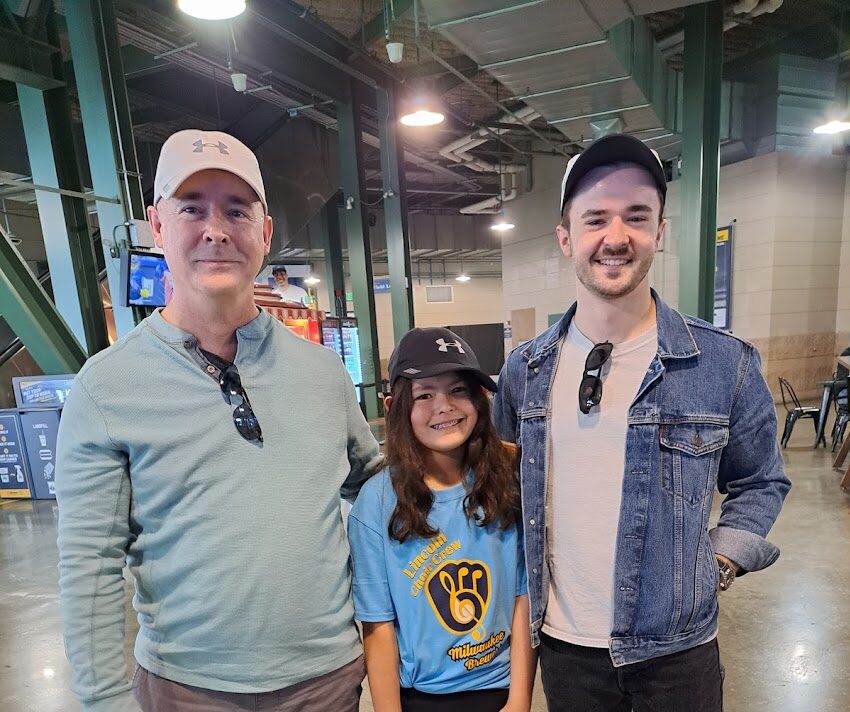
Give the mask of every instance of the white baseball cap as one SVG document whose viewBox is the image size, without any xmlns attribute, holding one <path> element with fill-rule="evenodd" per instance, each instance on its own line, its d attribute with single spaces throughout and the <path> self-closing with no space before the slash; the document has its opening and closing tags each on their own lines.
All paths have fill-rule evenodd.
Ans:
<svg viewBox="0 0 850 712">
<path fill-rule="evenodd" d="M 192 175 L 202 170 L 217 169 L 230 172 L 242 179 L 254 190 L 268 213 L 268 208 L 262 176 L 256 156 L 251 150 L 236 138 L 223 132 L 189 129 L 175 132 L 163 144 L 159 158 L 154 183 L 154 205 L 162 198 L 170 198 L 184 181 Z"/>
</svg>

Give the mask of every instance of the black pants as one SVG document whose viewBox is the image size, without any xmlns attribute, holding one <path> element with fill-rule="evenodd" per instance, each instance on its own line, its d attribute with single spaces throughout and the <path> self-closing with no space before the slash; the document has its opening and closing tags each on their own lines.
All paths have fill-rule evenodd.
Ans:
<svg viewBox="0 0 850 712">
<path fill-rule="evenodd" d="M 428 694 L 409 688 L 402 688 L 401 693 L 401 704 L 403 712 L 498 712 L 504 707 L 508 698 L 508 689 L 490 689 L 486 690 L 440 694 Z"/>
<path fill-rule="evenodd" d="M 541 634 L 540 657 L 542 681 L 549 712 L 679 712 L 722 712 L 722 685 L 723 673 L 719 658 L 717 639 L 691 649 L 642 662 L 615 668 L 606 649 L 577 646 Z"/>
</svg>

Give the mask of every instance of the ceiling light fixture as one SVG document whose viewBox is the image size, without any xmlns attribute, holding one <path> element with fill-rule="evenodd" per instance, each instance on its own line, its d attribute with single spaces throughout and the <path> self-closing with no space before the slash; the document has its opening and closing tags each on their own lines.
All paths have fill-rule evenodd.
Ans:
<svg viewBox="0 0 850 712">
<path fill-rule="evenodd" d="M 442 113 L 425 109 L 419 109 L 403 115 L 400 119 L 401 123 L 407 126 L 416 127 L 426 127 L 436 125 L 444 121 L 445 117 Z"/>
<path fill-rule="evenodd" d="M 311 274 L 304 279 L 304 283 L 310 286 L 320 283 L 321 280 L 317 277 Z"/>
<path fill-rule="evenodd" d="M 814 134 L 822 134 L 831 135 L 850 130 L 850 122 L 844 121 L 833 120 L 818 126 L 813 129 Z"/>
<path fill-rule="evenodd" d="M 195 18 L 207 20 L 223 20 L 233 18 L 243 13 L 246 8 L 246 0 L 178 0 L 178 7 L 185 13 Z"/>
<path fill-rule="evenodd" d="M 464 273 L 462 273 L 456 277 L 456 281 L 463 282 L 467 282 L 471 280 L 471 277 Z"/>
<path fill-rule="evenodd" d="M 501 219 L 491 225 L 490 229 L 497 232 L 505 232 L 513 229 L 516 227 L 514 223 L 509 222 L 503 219 Z"/>
</svg>

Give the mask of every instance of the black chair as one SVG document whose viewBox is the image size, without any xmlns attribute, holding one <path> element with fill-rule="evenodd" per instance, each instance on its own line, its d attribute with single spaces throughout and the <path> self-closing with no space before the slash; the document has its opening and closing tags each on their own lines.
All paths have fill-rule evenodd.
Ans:
<svg viewBox="0 0 850 712">
<path fill-rule="evenodd" d="M 784 430 L 781 442 L 783 448 L 786 446 L 791 436 L 794 426 L 798 420 L 805 418 L 812 418 L 816 434 L 818 429 L 820 408 L 816 406 L 802 406 L 792 386 L 785 378 L 780 376 L 779 381 L 783 404 L 787 412 Z M 789 407 L 789 399 L 792 403 L 794 407 Z"/>
<path fill-rule="evenodd" d="M 843 379 L 850 376 L 850 371 L 846 368 L 840 364 L 838 364 L 835 376 L 839 379 Z M 845 357 L 850 357 L 850 346 L 841 352 L 840 356 Z"/>
<path fill-rule="evenodd" d="M 834 452 L 839 443 L 843 441 L 845 429 L 850 421 L 850 405 L 848 405 L 848 393 L 850 393 L 850 377 L 845 377 L 844 383 L 839 382 L 833 392 L 833 401 L 835 406 L 836 416 L 832 431 L 832 452 Z"/>
</svg>

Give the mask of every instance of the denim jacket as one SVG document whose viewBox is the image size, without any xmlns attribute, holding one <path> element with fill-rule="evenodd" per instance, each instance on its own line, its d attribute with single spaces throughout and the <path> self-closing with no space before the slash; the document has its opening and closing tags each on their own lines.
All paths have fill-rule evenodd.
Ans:
<svg viewBox="0 0 850 712">
<path fill-rule="evenodd" d="M 608 649 L 615 667 L 685 650 L 709 640 L 716 633 L 718 570 L 714 554 L 722 554 L 739 564 L 744 572 L 763 569 L 778 559 L 779 549 L 765 539 L 790 488 L 778 447 L 774 402 L 761 371 L 758 353 L 751 345 L 700 320 L 681 315 L 663 303 L 656 293 L 658 348 L 628 413 L 623 488 L 615 559 L 614 614 Z M 532 641 L 537 646 L 549 589 L 545 525 L 546 488 L 549 465 L 550 394 L 562 344 L 576 309 L 574 304 L 558 323 L 511 353 L 502 371 L 493 416 L 502 437 L 519 445 L 523 516 Z M 707 531 L 715 485 L 725 498 L 717 527 Z"/>
</svg>

